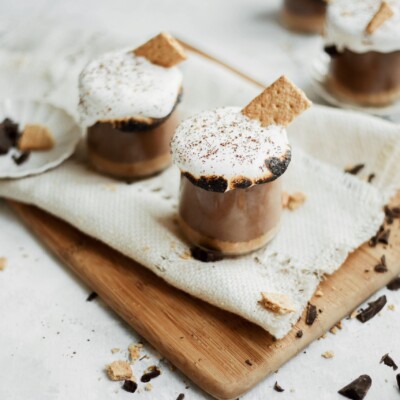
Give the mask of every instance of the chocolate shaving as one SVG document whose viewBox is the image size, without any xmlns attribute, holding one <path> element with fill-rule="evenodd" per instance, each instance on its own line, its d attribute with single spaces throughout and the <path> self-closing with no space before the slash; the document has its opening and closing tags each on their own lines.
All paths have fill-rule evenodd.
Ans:
<svg viewBox="0 0 400 400">
<path fill-rule="evenodd" d="M 86 300 L 86 301 L 90 302 L 99 296 L 98 295 L 96 292 L 93 292 L 89 294 Z"/>
<path fill-rule="evenodd" d="M 385 295 L 384 295 L 380 297 L 375 301 L 368 303 L 369 307 L 364 310 L 361 311 L 356 317 L 360 322 L 364 323 L 368 321 L 378 314 L 383 308 L 387 302 L 387 299 Z"/>
<path fill-rule="evenodd" d="M 13 155 L 12 158 L 17 165 L 20 165 L 27 161 L 30 155 L 30 152 L 26 151 L 28 152 L 23 152 L 18 155 L 19 156 Z"/>
<path fill-rule="evenodd" d="M 396 291 L 400 289 L 400 276 L 399 276 L 395 278 L 387 285 L 387 289 L 391 290 L 392 291 Z"/>
<path fill-rule="evenodd" d="M 185 394 L 181 393 L 180 393 L 177 398 L 176 400 L 183 400 L 185 398 Z"/>
<path fill-rule="evenodd" d="M 357 175 L 365 166 L 365 164 L 357 164 L 357 165 L 345 169 L 345 172 L 350 174 L 353 175 Z"/>
<path fill-rule="evenodd" d="M 304 331 L 300 330 L 296 332 L 296 338 L 302 338 L 303 334 L 303 332 Z"/>
<path fill-rule="evenodd" d="M 277 392 L 284 392 L 284 389 L 279 385 L 277 381 L 276 381 L 274 385 L 274 390 Z"/>
<path fill-rule="evenodd" d="M 387 245 L 389 244 L 389 240 L 390 234 L 391 233 L 390 229 L 386 229 L 378 238 L 378 242 L 383 244 Z"/>
<path fill-rule="evenodd" d="M 371 378 L 367 375 L 362 375 L 349 384 L 337 392 L 347 398 L 354 400 L 361 400 L 365 397 L 369 390 L 371 386 L 372 382 Z"/>
<path fill-rule="evenodd" d="M 317 317 L 317 310 L 316 306 L 311 304 L 312 303 L 308 303 L 306 319 L 306 324 L 310 326 L 314 323 Z"/>
<path fill-rule="evenodd" d="M 380 364 L 383 363 L 387 366 L 393 368 L 394 372 L 395 371 L 399 368 L 398 367 L 394 361 L 389 355 L 390 354 L 386 354 L 381 358 L 380 363 Z"/>
<path fill-rule="evenodd" d="M 220 254 L 214 253 L 216 252 L 208 251 L 204 250 L 198 247 L 193 247 L 190 249 L 191 255 L 194 259 L 195 259 L 199 261 L 206 262 L 214 262 L 222 260 L 224 257 Z"/>
<path fill-rule="evenodd" d="M 384 226 L 382 225 L 379 229 L 375 236 L 372 237 L 369 241 L 369 245 L 370 247 L 374 247 L 379 243 L 381 243 L 387 245 L 389 244 L 389 239 L 391 231 L 388 229 L 385 230 Z"/>
<path fill-rule="evenodd" d="M 137 383 L 131 380 L 125 380 L 123 385 L 122 388 L 124 390 L 130 393 L 134 393 L 136 391 L 137 387 Z"/>
<path fill-rule="evenodd" d="M 254 364 L 250 361 L 252 360 L 247 359 L 246 361 L 245 359 L 245 363 L 250 366 L 251 366 Z"/>
<path fill-rule="evenodd" d="M 158 367 L 154 366 L 150 366 L 152 367 L 149 367 L 149 372 L 146 373 L 142 375 L 141 379 L 141 383 L 142 382 L 146 383 L 153 379 L 157 377 L 161 374 L 161 372 Z"/>
<path fill-rule="evenodd" d="M 384 273 L 388 271 L 386 260 L 386 259 L 385 255 L 382 255 L 379 265 L 378 263 L 374 268 L 375 272 L 380 273 Z"/>
</svg>

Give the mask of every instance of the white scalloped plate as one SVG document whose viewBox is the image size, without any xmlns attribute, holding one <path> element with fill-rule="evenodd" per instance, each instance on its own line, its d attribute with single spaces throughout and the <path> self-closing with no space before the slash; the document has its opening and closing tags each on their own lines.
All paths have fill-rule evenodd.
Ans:
<svg viewBox="0 0 400 400">
<path fill-rule="evenodd" d="M 328 73 L 328 70 L 330 58 L 327 54 L 321 52 L 321 55 L 317 58 L 313 64 L 311 73 L 312 79 L 312 86 L 316 94 L 328 103 L 337 107 L 358 111 L 382 117 L 397 118 L 400 116 L 400 100 L 386 107 L 371 107 L 361 106 L 351 102 L 344 101 L 343 99 L 339 99 L 332 93 L 328 90 L 325 84 Z"/>
<path fill-rule="evenodd" d="M 81 137 L 81 131 L 72 116 L 62 109 L 47 103 L 34 100 L 12 99 L 0 100 L 0 122 L 8 117 L 19 124 L 19 129 L 23 129 L 24 125 L 28 123 L 37 123 L 48 127 L 55 139 L 55 145 L 51 150 L 31 152 L 29 158 L 23 163 L 18 165 L 12 160 L 12 155 L 18 153 L 17 149 L 12 149 L 5 155 L 0 155 L 0 178 L 19 178 L 42 173 L 61 164 L 65 160 L 72 155 Z"/>
</svg>

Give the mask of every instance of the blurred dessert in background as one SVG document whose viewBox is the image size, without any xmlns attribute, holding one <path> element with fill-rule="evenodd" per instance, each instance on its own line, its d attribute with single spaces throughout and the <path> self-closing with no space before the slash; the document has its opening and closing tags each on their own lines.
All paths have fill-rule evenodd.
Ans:
<svg viewBox="0 0 400 400">
<path fill-rule="evenodd" d="M 330 55 L 330 66 L 327 81 L 327 88 L 338 98 L 367 106 L 385 106 L 394 102 L 400 97 L 400 1 L 396 0 L 383 1 L 379 0 L 335 0 L 328 5 L 326 29 L 326 44 L 325 51 Z"/>
<path fill-rule="evenodd" d="M 162 33 L 133 51 L 119 51 L 106 54 L 88 64 L 81 73 L 79 83 L 80 96 L 79 111 L 82 124 L 87 130 L 87 143 L 89 160 L 95 169 L 106 174 L 123 179 L 134 179 L 151 175 L 165 169 L 170 163 L 169 143 L 179 120 L 176 108 L 181 99 L 182 89 L 182 74 L 175 65 L 187 58 L 178 42 L 168 34 Z"/>
<path fill-rule="evenodd" d="M 284 0 L 281 16 L 283 24 L 293 31 L 308 33 L 322 33 L 324 28 L 326 9 L 326 0 Z"/>
</svg>

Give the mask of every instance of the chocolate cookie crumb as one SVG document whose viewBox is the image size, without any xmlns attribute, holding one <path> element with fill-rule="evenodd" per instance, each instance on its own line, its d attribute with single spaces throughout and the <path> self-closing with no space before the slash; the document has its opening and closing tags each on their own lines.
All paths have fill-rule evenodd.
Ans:
<svg viewBox="0 0 400 400">
<path fill-rule="evenodd" d="M 204 250 L 198 247 L 193 247 L 190 249 L 191 255 L 194 259 L 195 259 L 199 261 L 206 262 L 214 262 L 222 260 L 224 258 L 222 255 L 209 251 Z"/>
<path fill-rule="evenodd" d="M 400 374 L 397 374 L 396 377 L 397 384 L 400 391 Z"/>
<path fill-rule="evenodd" d="M 98 294 L 95 292 L 93 292 L 89 294 L 86 300 L 86 301 L 90 302 L 98 297 Z"/>
<path fill-rule="evenodd" d="M 345 173 L 348 173 L 352 175 L 357 175 L 365 166 L 365 164 L 357 164 L 357 165 L 350 167 L 349 167 L 345 169 Z"/>
<path fill-rule="evenodd" d="M 375 266 L 374 268 L 375 272 L 380 273 L 384 273 L 388 271 L 386 260 L 386 259 L 385 255 L 382 255 L 381 258 L 380 263 Z"/>
<path fill-rule="evenodd" d="M 150 366 L 147 371 L 149 372 L 144 373 L 141 378 L 141 382 L 147 383 L 148 382 L 153 379 L 157 377 L 161 374 L 161 372 L 158 367 L 154 366 Z"/>
<path fill-rule="evenodd" d="M 250 366 L 251 366 L 254 364 L 250 361 L 252 360 L 247 359 L 246 361 L 245 359 L 245 363 Z"/>
<path fill-rule="evenodd" d="M 134 393 L 136 391 L 137 387 L 137 383 L 131 380 L 125 380 L 123 385 L 122 388 L 124 390 L 130 393 Z"/>
<path fill-rule="evenodd" d="M 392 290 L 390 291 L 395 291 L 400 289 L 400 276 L 399 276 L 395 278 L 387 285 L 387 289 Z"/>
<path fill-rule="evenodd" d="M 12 155 L 12 158 L 15 163 L 15 164 L 20 165 L 27 161 L 30 155 L 30 152 L 26 151 L 28 152 L 23 152 L 18 155 Z"/>
<path fill-rule="evenodd" d="M 278 392 L 284 392 L 284 389 L 279 385 L 277 381 L 276 381 L 274 385 L 274 390 Z"/>
<path fill-rule="evenodd" d="M 366 309 L 361 311 L 356 317 L 360 322 L 364 323 L 368 321 L 378 314 L 383 308 L 386 304 L 387 300 L 385 295 L 384 295 L 380 297 L 375 301 L 368 303 L 370 305 Z"/>
<path fill-rule="evenodd" d="M 304 331 L 300 330 L 296 332 L 296 338 L 302 338 L 303 334 L 303 332 Z"/>
<path fill-rule="evenodd" d="M 399 368 L 398 367 L 394 361 L 389 355 L 390 354 L 386 354 L 381 358 L 380 363 L 380 364 L 383 363 L 387 366 L 393 368 L 394 372 L 395 371 Z"/>
<path fill-rule="evenodd" d="M 368 183 L 372 183 L 372 182 L 376 176 L 374 173 L 372 173 L 368 176 L 367 181 Z"/>
<path fill-rule="evenodd" d="M 310 326 L 314 323 L 317 317 L 317 310 L 316 306 L 311 304 L 312 303 L 308 303 L 306 319 L 306 324 Z"/>
<path fill-rule="evenodd" d="M 185 398 L 185 394 L 181 393 L 180 393 L 177 398 L 176 400 L 183 400 Z"/>
<path fill-rule="evenodd" d="M 367 375 L 362 375 L 349 384 L 337 392 L 348 399 L 357 400 L 361 400 L 365 397 L 369 390 L 371 386 L 372 382 L 371 378 Z"/>
</svg>

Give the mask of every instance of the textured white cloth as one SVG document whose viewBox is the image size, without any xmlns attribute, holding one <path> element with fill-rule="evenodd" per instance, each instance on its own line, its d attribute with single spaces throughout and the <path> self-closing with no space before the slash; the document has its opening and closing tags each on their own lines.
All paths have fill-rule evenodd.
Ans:
<svg viewBox="0 0 400 400">
<path fill-rule="evenodd" d="M 16 181 L 0 181 L 0 195 L 33 204 L 64 219 L 89 235 L 97 238 L 136 260 L 173 285 L 195 296 L 239 315 L 258 324 L 279 338 L 285 335 L 296 321 L 316 288 L 322 274 L 334 272 L 343 262 L 348 254 L 376 232 L 383 219 L 382 206 L 399 186 L 400 136 L 399 127 L 377 119 L 352 113 L 315 106 L 299 118 L 288 130 L 293 144 L 293 160 L 284 178 L 284 187 L 288 192 L 301 191 L 307 195 L 307 202 L 295 212 L 285 211 L 280 232 L 273 242 L 263 250 L 245 257 L 212 263 L 204 263 L 183 257 L 189 249 L 174 221 L 180 173 L 173 167 L 156 177 L 129 185 L 98 175 L 87 168 L 83 146 L 75 157 L 58 168 L 45 174 Z M 228 105 L 245 105 L 261 90 L 217 65 L 191 54 L 190 59 L 183 65 L 185 94 L 181 109 L 184 116 L 209 108 Z M 32 63 L 23 63 L 21 69 L 30 67 L 30 76 L 21 72 L 18 88 L 29 94 L 29 81 L 34 83 L 36 96 L 41 94 L 73 112 L 77 101 L 75 84 L 78 71 L 87 54 L 83 52 L 83 56 L 70 60 L 62 59 L 45 69 L 46 62 L 35 61 L 37 68 L 32 70 Z M 258 302 L 262 291 L 288 294 L 295 303 L 298 312 L 279 316 L 264 309 Z M 360 178 L 374 172 L 376 177 L 372 185 L 356 177 L 342 173 L 344 166 L 359 163 L 366 163 L 366 168 L 360 174 Z M 7 63 L 3 63 L 1 70 L 0 88 L 4 94 L 11 87 Z"/>
</svg>

